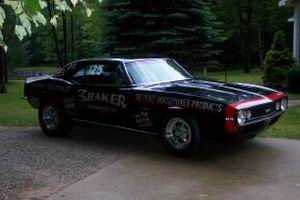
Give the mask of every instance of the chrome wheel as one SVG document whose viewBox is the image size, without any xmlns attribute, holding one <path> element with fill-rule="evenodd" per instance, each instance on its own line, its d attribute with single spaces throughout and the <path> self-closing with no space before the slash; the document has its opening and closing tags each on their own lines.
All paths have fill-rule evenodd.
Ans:
<svg viewBox="0 0 300 200">
<path fill-rule="evenodd" d="M 168 121 L 165 131 L 166 132 L 165 137 L 169 144 L 173 146 L 175 149 L 180 150 L 184 149 L 190 145 L 192 140 L 192 131 L 190 126 L 184 119 L 180 118 L 173 118 Z"/>
<path fill-rule="evenodd" d="M 42 118 L 43 122 L 45 125 L 47 129 L 51 130 L 55 130 L 57 128 L 58 124 L 58 113 L 56 109 L 52 106 L 47 106 L 43 109 L 42 114 Z"/>
</svg>

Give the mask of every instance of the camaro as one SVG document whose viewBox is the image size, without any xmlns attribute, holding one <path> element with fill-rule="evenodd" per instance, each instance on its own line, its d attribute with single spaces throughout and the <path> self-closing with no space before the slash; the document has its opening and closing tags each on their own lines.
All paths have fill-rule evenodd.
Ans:
<svg viewBox="0 0 300 200">
<path fill-rule="evenodd" d="M 75 122 L 80 122 L 124 129 L 142 133 L 158 135 L 165 147 L 171 152 L 180 155 L 192 152 L 198 149 L 205 138 L 253 138 L 266 127 L 275 123 L 288 107 L 288 98 L 286 94 L 272 89 L 256 85 L 249 84 L 216 82 L 196 79 L 173 59 L 148 58 L 146 59 L 89 59 L 76 61 L 66 66 L 60 73 L 55 75 L 35 78 L 28 78 L 25 83 L 24 93 L 25 97 L 31 105 L 39 110 L 39 122 L 44 133 L 49 136 L 58 136 L 66 134 Z"/>
</svg>

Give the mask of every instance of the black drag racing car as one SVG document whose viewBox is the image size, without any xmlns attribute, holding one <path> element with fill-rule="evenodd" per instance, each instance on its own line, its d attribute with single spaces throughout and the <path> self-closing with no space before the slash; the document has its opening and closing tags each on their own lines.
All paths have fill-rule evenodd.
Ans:
<svg viewBox="0 0 300 200">
<path fill-rule="evenodd" d="M 286 94 L 266 87 L 248 84 L 216 82 L 196 79 L 175 61 L 171 59 L 149 58 L 145 59 L 95 59 L 79 60 L 68 65 L 57 75 L 34 78 L 30 78 L 26 80 L 24 92 L 26 98 L 31 105 L 39 110 L 39 120 L 43 132 L 49 136 L 59 136 L 67 133 L 74 122 L 80 122 L 120 128 L 142 133 L 158 135 L 167 149 L 175 154 L 184 154 L 189 153 L 197 149 L 204 138 L 251 138 L 255 136 L 266 127 L 276 122 L 279 117 L 288 109 L 288 98 Z"/>
</svg>

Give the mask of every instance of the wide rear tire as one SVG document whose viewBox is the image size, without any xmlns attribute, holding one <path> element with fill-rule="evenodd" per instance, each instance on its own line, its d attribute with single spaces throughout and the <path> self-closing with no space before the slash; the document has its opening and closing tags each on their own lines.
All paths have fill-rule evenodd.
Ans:
<svg viewBox="0 0 300 200">
<path fill-rule="evenodd" d="M 66 136 L 71 130 L 72 127 L 70 119 L 68 119 L 67 115 L 61 110 L 57 107 L 52 105 L 44 105 L 39 108 L 39 120 L 40 126 L 42 130 L 47 136 L 52 137 Z"/>
</svg>

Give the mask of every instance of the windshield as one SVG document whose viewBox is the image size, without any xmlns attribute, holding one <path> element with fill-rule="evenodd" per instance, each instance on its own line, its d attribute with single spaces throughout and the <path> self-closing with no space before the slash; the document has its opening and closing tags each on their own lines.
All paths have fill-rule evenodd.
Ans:
<svg viewBox="0 0 300 200">
<path fill-rule="evenodd" d="M 166 59 L 146 59 L 144 60 L 137 61 L 126 63 L 125 65 L 130 77 L 134 82 L 134 84 L 152 84 L 162 82 L 176 81 L 189 79 L 193 77 L 187 72 L 178 64 L 174 61 L 170 59 L 164 60 Z"/>
</svg>

